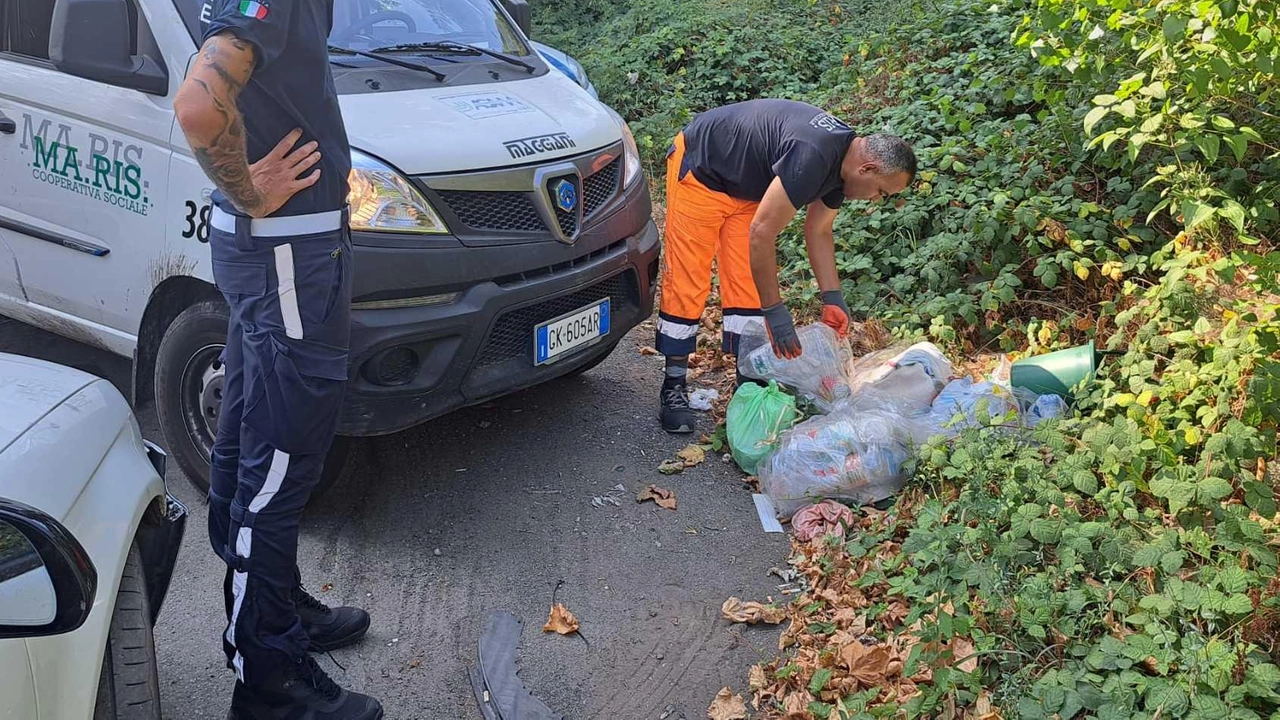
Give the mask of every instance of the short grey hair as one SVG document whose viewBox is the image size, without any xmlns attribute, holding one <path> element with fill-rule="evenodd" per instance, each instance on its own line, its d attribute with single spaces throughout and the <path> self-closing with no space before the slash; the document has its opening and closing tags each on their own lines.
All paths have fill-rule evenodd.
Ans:
<svg viewBox="0 0 1280 720">
<path fill-rule="evenodd" d="M 913 181 L 917 171 L 917 158 L 910 144 L 898 137 L 884 133 L 877 133 L 866 137 L 866 150 L 871 159 L 880 165 L 882 174 L 889 175 L 906 172 Z"/>
</svg>

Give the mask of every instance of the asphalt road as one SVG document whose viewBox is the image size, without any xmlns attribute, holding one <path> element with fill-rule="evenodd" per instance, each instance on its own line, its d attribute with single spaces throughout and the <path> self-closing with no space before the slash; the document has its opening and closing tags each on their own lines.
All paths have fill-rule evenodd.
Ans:
<svg viewBox="0 0 1280 720">
<path fill-rule="evenodd" d="M 715 457 L 677 477 L 658 475 L 656 467 L 686 444 L 658 429 L 654 408 L 662 361 L 636 352 L 650 337 L 637 331 L 605 363 L 581 378 L 563 380 L 503 399 L 489 407 L 467 409 L 397 435 L 363 441 L 354 448 L 345 477 L 304 515 L 299 556 L 305 584 L 328 604 L 360 604 L 372 614 L 372 627 L 364 642 L 333 654 L 344 670 L 322 655 L 320 662 L 340 684 L 381 698 L 389 718 L 480 719 L 466 671 L 477 662 L 477 640 L 488 612 L 509 609 L 525 623 L 519 651 L 523 682 L 534 694 L 571 720 L 594 718 L 664 720 L 703 718 L 714 694 L 725 685 L 744 692 L 748 667 L 776 651 L 777 628 L 733 626 L 719 617 L 719 605 L 730 595 L 762 600 L 777 588 L 767 569 L 784 563 L 786 538 L 763 533 L 737 469 Z M 172 462 L 167 485 L 192 511 L 173 583 L 155 633 L 165 718 L 225 718 L 233 682 L 220 654 L 222 566 L 208 548 L 204 502 Z M 129 361 L 0 318 L 0 351 L 32 355 L 85 369 L 127 387 Z M 562 579 L 558 597 L 581 621 L 582 638 L 543 633 L 554 586 Z M 676 491 L 677 511 L 636 503 L 633 496 L 650 482 Z M 138 416 L 146 437 L 162 443 L 152 408 L 143 407 Z M 620 485 L 620 506 L 593 507 L 592 500 Z"/>
</svg>

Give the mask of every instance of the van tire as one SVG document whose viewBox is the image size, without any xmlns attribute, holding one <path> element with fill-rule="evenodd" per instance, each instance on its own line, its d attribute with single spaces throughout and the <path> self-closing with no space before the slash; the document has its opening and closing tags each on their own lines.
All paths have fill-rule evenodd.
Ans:
<svg viewBox="0 0 1280 720">
<path fill-rule="evenodd" d="M 93 720 L 158 720 L 162 717 L 157 666 L 149 599 L 141 553 L 135 541 L 130 546 L 115 599 L 101 670 Z"/>
<path fill-rule="evenodd" d="M 225 345 L 230 310 L 223 301 L 206 301 L 192 305 L 178 315 L 165 332 L 157 351 L 154 385 L 155 404 L 160 426 L 168 451 L 192 485 L 206 498 L 209 490 L 210 454 L 216 417 L 211 417 L 201 411 L 216 411 L 220 403 L 220 386 L 207 384 L 201 379 L 217 369 L 216 361 Z M 351 438 L 335 436 L 325 461 L 319 482 L 312 494 L 313 499 L 319 497 L 341 477 L 350 453 Z M 212 388 L 202 393 L 201 387 Z"/>
</svg>

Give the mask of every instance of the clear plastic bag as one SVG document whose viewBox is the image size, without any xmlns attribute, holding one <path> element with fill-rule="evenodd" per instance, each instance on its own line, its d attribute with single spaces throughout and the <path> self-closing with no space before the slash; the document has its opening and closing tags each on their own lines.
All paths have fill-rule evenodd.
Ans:
<svg viewBox="0 0 1280 720">
<path fill-rule="evenodd" d="M 1020 404 L 1008 388 L 987 381 L 975 383 L 971 378 L 961 378 L 946 385 L 936 398 L 929 416 L 929 422 L 933 433 L 956 435 L 966 428 L 978 426 L 977 413 L 980 408 L 984 408 L 989 416 L 994 418 L 1017 412 Z"/>
<path fill-rule="evenodd" d="M 766 336 L 748 335 L 742 338 L 738 364 L 739 370 L 744 376 L 764 380 L 774 380 L 794 390 L 799 395 L 811 401 L 821 412 L 830 412 L 840 401 L 850 397 L 851 390 L 845 369 L 852 355 L 848 342 L 839 338 L 833 329 L 821 323 L 815 323 L 798 329 L 797 334 L 804 352 L 797 358 L 789 360 L 776 357 Z"/>
<path fill-rule="evenodd" d="M 919 367 L 936 385 L 935 395 L 951 378 L 953 373 L 952 364 L 936 346 L 926 341 L 912 345 L 898 345 L 853 359 L 848 363 L 847 372 L 852 390 L 857 391 L 864 386 L 877 384 L 895 371 L 907 367 Z"/>
<path fill-rule="evenodd" d="M 829 415 L 811 418 L 784 434 L 776 450 L 761 463 L 758 469 L 761 489 L 772 501 L 780 518 L 787 518 L 803 507 L 821 499 L 834 499 L 856 503 L 874 503 L 898 494 L 907 479 L 906 467 L 913 454 L 913 423 L 891 407 L 879 406 L 871 396 L 862 396 L 855 402 L 846 403 Z"/>
<path fill-rule="evenodd" d="M 726 434 L 732 455 L 741 469 L 750 474 L 756 474 L 758 463 L 774 450 L 782 433 L 793 425 L 798 417 L 794 399 L 779 388 L 776 382 L 771 381 L 767 388 L 751 383 L 745 384 L 735 392 L 729 403 L 726 414 Z"/>
</svg>

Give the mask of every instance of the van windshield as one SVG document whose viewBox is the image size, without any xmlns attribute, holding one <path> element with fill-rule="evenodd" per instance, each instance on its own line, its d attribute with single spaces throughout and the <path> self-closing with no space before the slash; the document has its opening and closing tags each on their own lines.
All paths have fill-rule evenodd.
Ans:
<svg viewBox="0 0 1280 720">
<path fill-rule="evenodd" d="M 533 53 L 516 29 L 492 0 L 334 0 L 333 23 L 328 44 L 354 50 L 368 51 L 391 46 L 408 46 L 435 43 L 463 43 L 513 56 L 527 56 Z M 204 32 L 200 20 L 211 12 L 212 0 L 173 0 L 193 38 L 198 45 Z M 485 55 L 449 54 L 449 60 L 459 62 L 485 60 Z M 433 53 L 448 54 L 446 50 L 424 51 Z"/>
</svg>

